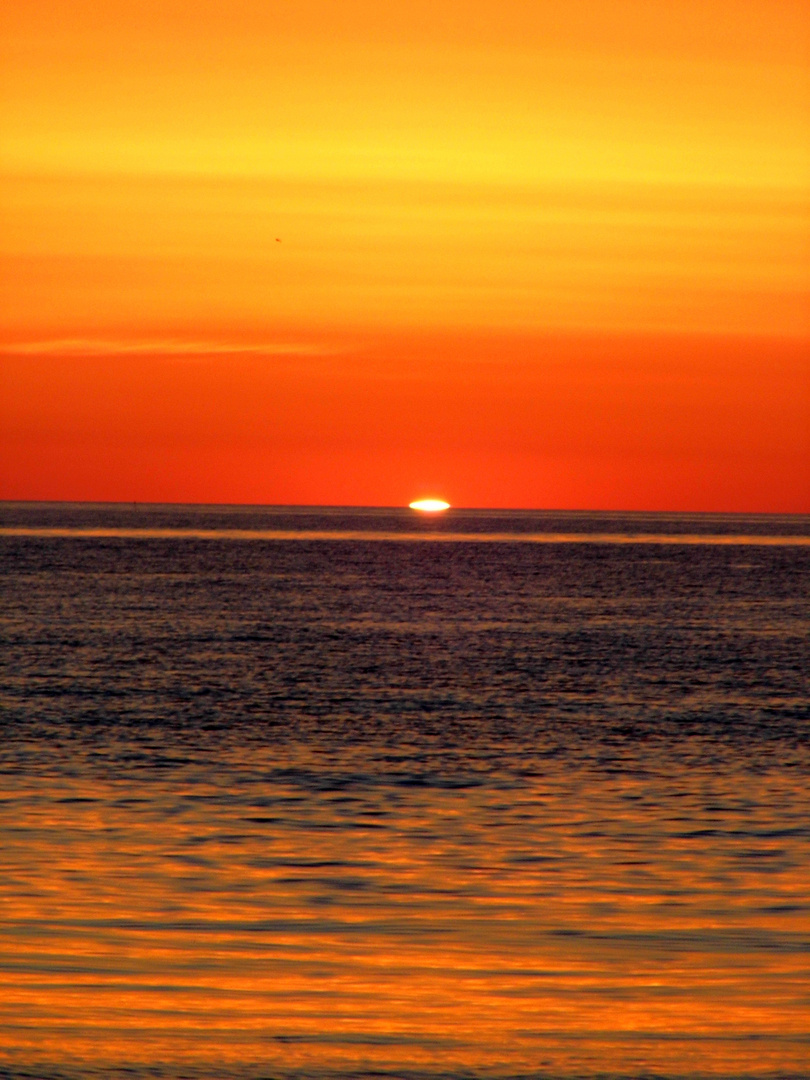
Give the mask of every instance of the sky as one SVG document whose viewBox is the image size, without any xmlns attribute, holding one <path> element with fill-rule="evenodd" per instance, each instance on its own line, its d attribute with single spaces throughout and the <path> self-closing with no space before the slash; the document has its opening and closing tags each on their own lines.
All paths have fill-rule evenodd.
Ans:
<svg viewBox="0 0 810 1080">
<path fill-rule="evenodd" d="M 810 8 L 792 0 L 330 0 L 6 0 L 0 19 L 0 275 L 0 498 L 362 505 L 400 505 L 429 494 L 462 506 L 810 512 Z"/>
</svg>

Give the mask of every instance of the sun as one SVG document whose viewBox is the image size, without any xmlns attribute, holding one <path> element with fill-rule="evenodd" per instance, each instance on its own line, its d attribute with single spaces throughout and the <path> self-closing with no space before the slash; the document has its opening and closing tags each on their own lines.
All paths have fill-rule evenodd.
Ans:
<svg viewBox="0 0 810 1080">
<path fill-rule="evenodd" d="M 430 498 L 412 501 L 409 505 L 409 508 L 418 511 L 432 513 L 444 511 L 450 508 L 450 504 L 442 500 Z"/>
</svg>

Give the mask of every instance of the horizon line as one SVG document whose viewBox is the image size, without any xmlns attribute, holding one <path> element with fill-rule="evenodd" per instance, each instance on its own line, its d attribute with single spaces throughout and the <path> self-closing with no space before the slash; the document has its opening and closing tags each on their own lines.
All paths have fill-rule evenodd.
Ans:
<svg viewBox="0 0 810 1080">
<path fill-rule="evenodd" d="M 408 511 L 412 514 L 420 514 L 407 503 L 387 504 L 346 503 L 275 503 L 176 501 L 119 499 L 115 500 L 71 499 L 38 499 L 0 498 L 0 507 L 20 506 L 32 507 L 58 506 L 128 508 L 157 508 L 282 510 L 289 511 Z M 783 511 L 616 508 L 504 506 L 480 506 L 452 504 L 440 516 L 445 517 L 455 511 L 479 513 L 516 513 L 598 515 L 649 515 L 686 517 L 810 517 L 810 510 Z"/>
</svg>

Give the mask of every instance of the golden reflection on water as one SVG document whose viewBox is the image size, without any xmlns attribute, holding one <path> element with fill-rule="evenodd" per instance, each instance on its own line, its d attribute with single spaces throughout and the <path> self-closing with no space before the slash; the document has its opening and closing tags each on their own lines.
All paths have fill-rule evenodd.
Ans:
<svg viewBox="0 0 810 1080">
<path fill-rule="evenodd" d="M 810 536 L 798 534 L 775 535 L 732 533 L 592 532 L 470 532 L 433 529 L 429 521 L 421 531 L 356 529 L 206 529 L 159 527 L 81 527 L 1 526 L 0 533 L 2 537 L 113 539 L 175 539 L 291 541 L 448 542 L 460 543 L 607 544 L 633 545 L 640 544 L 704 546 L 740 546 L 791 547 L 810 546 Z"/>
<path fill-rule="evenodd" d="M 789 773 L 685 775 L 674 768 L 650 778 L 554 768 L 517 786 L 405 787 L 376 784 L 306 786 L 299 778 L 315 758 L 306 748 L 270 749 L 239 752 L 230 747 L 212 769 L 131 770 L 89 778 L 81 772 L 3 779 L 4 878 L 0 957 L 0 1064 L 145 1065 L 216 1070 L 468 1069 L 735 1074 L 776 1068 L 799 1073 L 810 1066 L 807 1012 L 809 862 L 801 807 L 807 799 Z M 343 763 L 350 775 L 364 776 L 362 747 Z"/>
</svg>

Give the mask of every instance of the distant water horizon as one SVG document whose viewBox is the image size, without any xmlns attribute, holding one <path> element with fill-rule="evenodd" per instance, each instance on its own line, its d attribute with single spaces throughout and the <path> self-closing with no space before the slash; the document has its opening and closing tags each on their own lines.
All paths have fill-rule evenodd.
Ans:
<svg viewBox="0 0 810 1080">
<path fill-rule="evenodd" d="M 424 513 L 405 506 L 389 507 L 108 502 L 0 501 L 0 535 L 173 538 L 271 539 L 466 540 L 480 540 L 536 542 L 739 543 L 804 544 L 810 542 L 810 514 L 649 511 L 449 508 L 439 513 Z"/>
<path fill-rule="evenodd" d="M 0 499 L 0 507 L 54 508 L 77 507 L 121 509 L 134 508 L 141 510 L 185 509 L 191 511 L 218 510 L 228 512 L 275 512 L 279 511 L 300 512 L 380 512 L 405 511 L 413 514 L 430 514 L 412 508 L 409 504 L 341 504 L 202 502 L 133 500 L 35 499 Z M 781 512 L 767 511 L 625 508 L 470 506 L 451 503 L 446 510 L 431 513 L 437 520 L 447 513 L 510 515 L 514 514 L 567 515 L 575 517 L 598 515 L 621 517 L 645 516 L 666 517 L 697 517 L 808 518 L 810 514 L 802 511 Z"/>
</svg>

